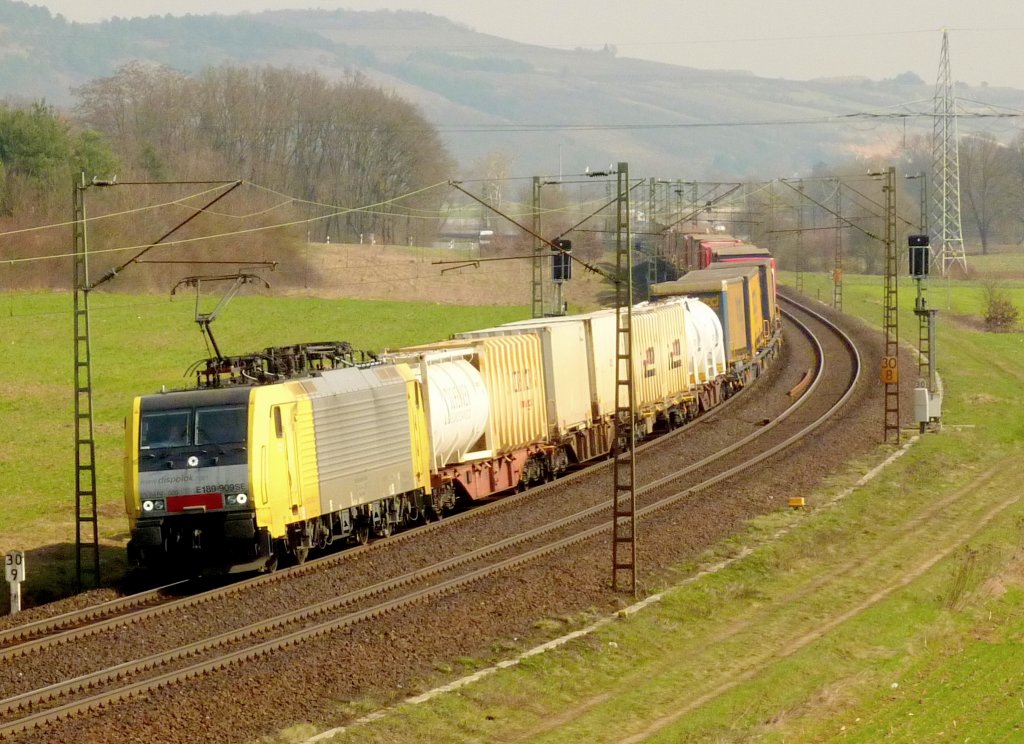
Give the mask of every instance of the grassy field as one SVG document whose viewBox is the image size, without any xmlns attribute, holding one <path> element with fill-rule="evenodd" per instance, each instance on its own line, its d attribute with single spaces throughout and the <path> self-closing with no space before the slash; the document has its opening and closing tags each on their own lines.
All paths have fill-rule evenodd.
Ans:
<svg viewBox="0 0 1024 744">
<path fill-rule="evenodd" d="M 996 277 L 1017 307 L 1024 308 L 1024 283 L 1011 279 L 1016 262 L 969 281 L 932 281 L 927 297 L 939 311 L 938 366 L 945 385 L 943 433 L 926 435 L 863 486 L 856 482 L 895 449 L 879 445 L 877 458 L 854 464 L 808 498 L 808 510 L 776 514 L 752 523 L 746 533 L 706 554 L 699 565 L 680 566 L 658 602 L 587 636 L 421 705 L 406 705 L 335 737 L 336 741 L 382 742 L 437 741 L 623 742 L 1020 741 L 1024 739 L 1024 512 L 1017 478 L 1024 446 L 1024 333 L 989 334 L 978 329 L 987 276 Z M 0 408 L 5 426 L 0 456 L 0 550 L 30 549 L 28 597 L 37 602 L 68 591 L 73 570 L 72 316 L 67 294 L 0 294 Z M 99 485 L 105 578 L 112 580 L 123 571 L 124 520 L 121 493 L 121 425 L 133 395 L 186 384 L 182 371 L 207 353 L 194 321 L 192 300 L 97 294 L 92 305 Z M 526 316 L 528 308 L 464 308 L 401 303 L 238 297 L 213 328 L 227 354 L 309 340 L 345 340 L 372 350 L 444 337 L 453 332 Z M 846 276 L 844 309 L 877 327 L 883 314 L 878 277 Z M 901 282 L 900 335 L 916 343 L 912 282 Z M 457 665 L 472 671 L 528 648 L 524 639 L 498 642 L 493 657 L 461 660 Z M 830 276 L 804 274 L 804 292 L 812 297 L 831 298 Z M 374 711 L 380 700 L 338 700 L 338 711 Z M 451 679 L 450 666 L 439 664 L 438 678 L 421 680 L 421 690 Z M 306 727 L 282 732 L 277 741 L 298 741 L 315 729 Z M 578 627 L 576 618 L 544 618 L 543 626 Z"/>
<path fill-rule="evenodd" d="M 985 255 L 975 254 L 968 256 L 968 265 L 973 275 L 978 279 L 992 278 L 1004 280 L 1024 280 L 1024 250 L 1019 246 L 1002 246 L 993 248 L 989 254 Z"/>
<path fill-rule="evenodd" d="M 23 607 L 68 594 L 75 582 L 75 469 L 73 369 L 73 298 L 67 293 L 0 293 L 0 422 L 0 554 L 15 549 L 29 551 L 28 579 L 23 588 Z M 90 301 L 98 505 L 100 515 L 101 571 L 105 585 L 118 581 L 125 571 L 124 547 L 128 538 L 122 491 L 123 422 L 135 395 L 195 385 L 184 373 L 192 363 L 209 355 L 195 320 L 195 299 L 97 293 Z M 529 307 L 463 307 L 417 303 L 351 300 L 279 299 L 237 296 L 212 325 L 217 342 L 224 354 L 240 354 L 272 346 L 311 341 L 349 341 L 358 349 L 375 350 L 446 338 L 452 333 L 528 317 Z M 7 592 L 1 592 L 0 612 L 7 612 Z"/>
<path fill-rule="evenodd" d="M 402 705 L 378 719 L 337 734 L 331 741 L 562 742 L 853 742 L 1024 741 L 1024 506 L 1018 479 L 1024 441 L 1024 333 L 989 334 L 976 329 L 984 291 L 978 282 L 932 282 L 929 303 L 939 309 L 938 367 L 945 385 L 942 433 L 924 435 L 873 478 L 864 478 L 879 462 L 902 451 L 880 444 L 876 459 L 854 464 L 808 498 L 808 510 L 775 514 L 752 523 L 746 533 L 706 555 L 699 566 L 682 566 L 657 603 L 563 646 L 418 705 Z M 844 309 L 878 326 L 882 315 L 880 278 L 848 276 L 844 288 Z M 905 340 L 917 342 L 911 282 L 901 285 L 900 330 Z M 465 660 L 465 668 L 472 671 L 528 648 L 523 642 L 502 644 L 492 658 Z M 831 298 L 830 276 L 804 275 L 805 293 Z M 339 711 L 374 711 L 378 700 L 338 701 Z M 315 729 L 304 727 L 283 732 L 274 741 L 299 741 Z M 1019 284 L 1005 290 L 1018 307 L 1024 307 L 1024 291 Z M 448 679 L 448 674 L 421 683 L 423 690 Z M 565 618 L 548 618 L 543 624 L 573 625 Z"/>
</svg>

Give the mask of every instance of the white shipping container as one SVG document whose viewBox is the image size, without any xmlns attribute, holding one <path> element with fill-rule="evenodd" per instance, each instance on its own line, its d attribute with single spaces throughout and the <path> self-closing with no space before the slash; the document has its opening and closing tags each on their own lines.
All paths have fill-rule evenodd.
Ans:
<svg viewBox="0 0 1024 744">
<path fill-rule="evenodd" d="M 724 336 L 719 318 L 711 308 L 697 299 L 688 297 L 683 300 L 687 316 L 687 324 L 691 363 L 691 384 L 699 384 L 713 381 L 717 376 L 725 373 L 727 368 L 725 359 Z"/>
<path fill-rule="evenodd" d="M 451 463 L 462 462 L 480 441 L 487 429 L 490 406 L 490 398 L 481 374 L 467 359 L 472 356 L 472 349 L 434 350 L 395 353 L 389 356 L 392 360 L 405 362 L 421 384 L 430 425 L 431 468 L 436 471 Z"/>
</svg>

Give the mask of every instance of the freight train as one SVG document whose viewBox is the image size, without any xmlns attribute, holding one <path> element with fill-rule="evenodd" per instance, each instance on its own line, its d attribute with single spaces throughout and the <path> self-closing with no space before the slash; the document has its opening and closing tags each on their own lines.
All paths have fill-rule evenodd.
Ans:
<svg viewBox="0 0 1024 744">
<path fill-rule="evenodd" d="M 549 480 L 576 466 L 611 454 L 616 444 L 617 315 L 613 309 L 579 315 L 533 319 L 456 335 L 447 341 L 399 349 L 360 363 L 330 344 L 268 351 L 254 361 L 220 360 L 199 375 L 200 388 L 136 397 L 126 426 L 125 499 L 131 534 L 129 558 L 148 567 L 202 573 L 274 569 L 279 560 L 302 562 L 311 551 L 342 541 L 363 543 L 411 524 L 441 517 L 460 505 Z M 782 339 L 771 264 L 759 256 L 744 263 L 691 271 L 675 281 L 652 285 L 652 300 L 631 307 L 635 417 L 631 423 L 640 436 L 676 427 L 714 407 L 757 377 L 776 354 Z"/>
</svg>

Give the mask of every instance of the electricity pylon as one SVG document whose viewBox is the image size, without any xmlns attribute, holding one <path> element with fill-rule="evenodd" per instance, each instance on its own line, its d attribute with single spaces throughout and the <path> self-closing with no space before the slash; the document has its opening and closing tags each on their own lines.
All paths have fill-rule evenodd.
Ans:
<svg viewBox="0 0 1024 744">
<path fill-rule="evenodd" d="M 967 265 L 962 234 L 958 142 L 958 133 L 954 84 L 951 74 L 948 43 L 948 33 L 944 28 L 937 84 L 935 89 L 932 146 L 933 173 L 932 206 L 933 213 L 931 223 L 933 227 L 932 260 L 940 265 L 943 275 L 947 275 L 951 264 L 960 263 L 966 273 Z"/>
</svg>

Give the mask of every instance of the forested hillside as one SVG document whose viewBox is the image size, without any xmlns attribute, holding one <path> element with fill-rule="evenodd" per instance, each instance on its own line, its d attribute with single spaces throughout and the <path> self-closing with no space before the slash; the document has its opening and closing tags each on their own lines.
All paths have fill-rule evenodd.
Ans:
<svg viewBox="0 0 1024 744">
<path fill-rule="evenodd" d="M 196 259 L 258 261 L 301 272 L 302 261 L 284 261 L 311 240 L 430 245 L 446 216 L 478 230 L 479 207 L 466 220 L 446 183 L 461 178 L 482 195 L 527 201 L 527 176 L 580 172 L 626 160 L 634 179 L 649 179 L 648 201 L 657 201 L 654 184 L 677 184 L 660 197 L 678 211 L 702 203 L 696 183 L 752 183 L 809 177 L 824 185 L 804 195 L 827 202 L 830 178 L 896 165 L 904 175 L 927 172 L 931 167 L 929 84 L 910 73 L 884 80 L 767 80 L 739 71 L 689 69 L 620 58 L 615 49 L 564 51 L 528 46 L 481 34 L 438 17 L 416 12 L 284 11 L 239 15 L 167 16 L 78 24 L 21 2 L 0 0 L 0 256 L 11 259 L 0 278 L 4 286 L 67 286 L 72 183 L 99 179 L 133 187 L 89 190 L 90 214 L 105 216 L 89 227 L 99 272 L 118 267 L 157 238 L 179 263 Z M 981 252 L 1024 239 L 1024 136 L 983 130 L 986 119 L 963 118 L 959 128 L 964 237 Z M 744 234 L 769 239 L 766 213 L 795 225 L 804 215 L 789 202 L 767 189 L 752 188 L 738 219 Z M 853 230 L 845 248 L 863 271 L 876 269 L 869 235 Z M 988 89 L 973 92 L 988 102 L 1024 109 L 1024 91 Z M 142 285 L 167 287 L 166 267 L 138 265 Z M 917 214 L 919 186 L 902 184 L 900 214 Z M 833 220 L 819 203 L 818 218 Z"/>
<path fill-rule="evenodd" d="M 89 193 L 95 219 L 89 228 L 96 272 L 122 268 L 134 251 L 162 238 L 173 238 L 163 257 L 179 264 L 202 261 L 281 264 L 284 271 L 301 271 L 301 261 L 288 261 L 303 243 L 327 239 L 356 241 L 365 234 L 377 242 L 423 243 L 433 239 L 444 189 L 454 166 L 436 131 L 411 104 L 356 75 L 330 82 L 317 73 L 275 68 L 212 67 L 192 76 L 164 67 L 129 62 L 114 75 L 77 87 L 73 119 L 41 104 L 0 106 L 0 160 L 4 168 L 0 196 L 0 252 L 11 261 L 2 278 L 5 286 L 66 286 L 70 270 L 55 270 L 55 264 L 68 265 L 67 227 L 73 183 Z M 137 266 L 133 286 L 167 286 L 167 266 Z"/>
<path fill-rule="evenodd" d="M 890 118 L 892 112 L 928 113 L 934 84 L 898 69 L 887 80 L 817 80 L 810 69 L 804 81 L 759 78 L 747 72 L 727 69 L 729 62 L 712 44 L 702 70 L 622 58 L 613 47 L 597 51 L 547 49 L 482 34 L 443 18 L 419 12 L 279 11 L 237 15 L 169 15 L 81 24 L 14 0 L 0 0 L 0 97 L 45 101 L 62 108 L 74 103 L 74 89 L 93 80 L 110 76 L 133 60 L 152 62 L 193 76 L 211 65 L 269 66 L 317 72 L 332 82 L 356 74 L 412 103 L 435 126 L 462 172 L 470 176 L 482 175 L 483 163 L 501 152 L 517 174 L 571 172 L 624 160 L 650 177 L 700 179 L 772 178 L 806 172 L 817 164 L 893 152 L 908 135 L 931 133 L 930 118 Z M 993 105 L 1024 109 L 1024 91 L 989 88 L 972 90 L 961 84 L 961 95 Z M 868 122 L 841 118 L 856 113 L 881 113 L 886 117 Z M 971 133 L 983 124 L 965 119 L 960 131 Z"/>
</svg>

